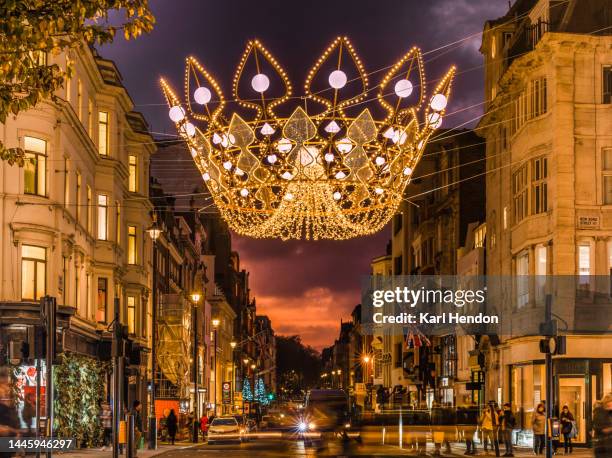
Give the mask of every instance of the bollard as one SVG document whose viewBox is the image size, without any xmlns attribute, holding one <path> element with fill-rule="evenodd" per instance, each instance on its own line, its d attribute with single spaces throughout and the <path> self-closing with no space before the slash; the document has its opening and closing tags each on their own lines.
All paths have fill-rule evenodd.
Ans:
<svg viewBox="0 0 612 458">
<path fill-rule="evenodd" d="M 127 431 L 126 458 L 135 458 L 135 430 L 134 432 L 135 424 L 135 419 L 133 414 L 127 414 Z"/>
</svg>

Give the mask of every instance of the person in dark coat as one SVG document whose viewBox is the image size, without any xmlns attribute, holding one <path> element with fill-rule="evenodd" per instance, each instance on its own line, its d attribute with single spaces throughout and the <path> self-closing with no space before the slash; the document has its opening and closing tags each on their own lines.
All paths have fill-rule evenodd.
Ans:
<svg viewBox="0 0 612 458">
<path fill-rule="evenodd" d="M 599 406 L 594 410 L 593 421 L 593 426 L 596 441 L 594 450 L 596 458 L 607 458 L 612 456 L 612 394 L 608 394 L 602 401 L 601 406 Z"/>
<path fill-rule="evenodd" d="M 173 408 L 171 410 L 167 418 L 167 424 L 166 422 L 169 437 L 170 437 L 171 444 L 174 445 L 177 431 L 178 423 L 178 419 Z"/>
<path fill-rule="evenodd" d="M 566 404 L 562 409 L 560 416 L 561 426 L 561 431 L 563 435 L 564 439 L 564 444 L 565 454 L 571 453 L 573 452 L 572 439 L 572 432 L 575 419 Z"/>
</svg>

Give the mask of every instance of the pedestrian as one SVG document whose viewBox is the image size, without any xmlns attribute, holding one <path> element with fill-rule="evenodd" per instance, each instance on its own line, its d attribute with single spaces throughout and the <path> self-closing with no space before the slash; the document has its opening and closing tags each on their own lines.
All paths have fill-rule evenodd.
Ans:
<svg viewBox="0 0 612 458">
<path fill-rule="evenodd" d="M 200 420 L 200 430 L 202 434 L 203 438 L 206 438 L 208 429 L 208 419 L 206 415 L 202 415 L 201 419 Z"/>
<path fill-rule="evenodd" d="M 544 405 L 541 403 L 539 403 L 533 415 L 532 420 L 532 427 L 534 439 L 534 453 L 537 455 L 542 454 L 545 446 L 545 434 L 546 418 Z"/>
<path fill-rule="evenodd" d="M 510 403 L 504 403 L 503 408 L 502 415 L 500 420 L 501 426 L 502 437 L 504 442 L 505 450 L 505 454 L 502 456 L 509 457 L 513 457 L 512 433 L 516 426 L 516 420 L 512 412 Z"/>
<path fill-rule="evenodd" d="M 599 406 L 595 410 L 593 416 L 593 427 L 595 434 L 595 458 L 607 458 L 612 456 L 612 392 L 611 394 L 606 395 Z"/>
<path fill-rule="evenodd" d="M 178 424 L 178 420 L 176 415 L 174 409 L 171 409 L 166 422 L 168 433 L 172 445 L 174 445 L 177 431 Z"/>
<path fill-rule="evenodd" d="M 140 441 L 142 437 L 143 428 L 143 424 L 141 412 L 142 408 L 140 401 L 136 400 L 133 403 L 133 407 L 131 413 L 134 417 L 134 431 L 135 453 L 138 448 L 140 444 Z"/>
<path fill-rule="evenodd" d="M 498 436 L 499 422 L 499 417 L 494 405 L 491 401 L 488 407 L 486 407 L 480 419 L 480 423 L 485 454 L 488 454 L 488 444 L 491 443 L 491 451 L 495 450 L 496 457 L 500 457 Z"/>
<path fill-rule="evenodd" d="M 102 451 L 106 451 L 107 447 L 111 447 L 112 435 L 112 412 L 109 402 L 103 401 L 100 406 L 100 422 L 103 428 L 103 444 Z"/>
<path fill-rule="evenodd" d="M 560 415 L 561 427 L 561 431 L 563 435 L 564 439 L 564 444 L 565 454 L 571 454 L 573 451 L 572 441 L 572 437 L 574 433 L 575 427 L 575 420 L 567 405 L 563 405 L 562 411 Z"/>
</svg>

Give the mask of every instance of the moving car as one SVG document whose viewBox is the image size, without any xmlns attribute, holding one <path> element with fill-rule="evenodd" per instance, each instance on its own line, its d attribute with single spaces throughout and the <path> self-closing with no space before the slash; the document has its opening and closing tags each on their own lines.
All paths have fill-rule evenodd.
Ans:
<svg viewBox="0 0 612 458">
<path fill-rule="evenodd" d="M 222 416 L 220 417 L 215 417 L 209 426 L 208 433 L 208 444 L 225 441 L 240 442 L 242 441 L 242 435 L 240 425 L 234 416 Z"/>
</svg>

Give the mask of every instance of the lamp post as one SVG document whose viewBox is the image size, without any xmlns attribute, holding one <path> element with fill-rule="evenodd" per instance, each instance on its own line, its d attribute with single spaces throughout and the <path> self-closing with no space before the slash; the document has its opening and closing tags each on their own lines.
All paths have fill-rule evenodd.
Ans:
<svg viewBox="0 0 612 458">
<path fill-rule="evenodd" d="M 155 408 L 156 390 L 156 372 L 157 342 L 157 258 L 157 239 L 161 236 L 162 230 L 158 225 L 154 214 L 152 226 L 146 231 L 152 240 L 153 271 L 152 280 L 152 325 L 151 348 L 151 384 L 149 414 L 149 449 L 153 450 L 157 450 L 157 424 Z"/>
<path fill-rule="evenodd" d="M 252 387 L 252 398 L 253 403 L 256 401 L 255 396 L 255 381 L 256 383 L 255 376 L 255 370 L 257 366 L 254 363 L 250 365 L 252 372 L 252 382 L 253 380 Z"/>
<path fill-rule="evenodd" d="M 192 351 L 193 359 L 194 389 L 194 408 L 193 431 L 193 442 L 198 443 L 199 434 L 197 425 L 199 417 L 199 392 L 198 388 L 199 368 L 198 334 L 198 305 L 201 295 L 195 292 L 190 295 L 193 303 L 193 310 L 192 314 L 193 318 L 193 353 Z"/>
<path fill-rule="evenodd" d="M 232 378 L 230 388 L 231 404 L 230 413 L 233 413 L 234 407 L 234 395 L 236 379 L 235 368 L 235 349 L 237 345 L 237 341 L 232 341 L 231 340 L 230 345 L 232 349 Z"/>
<path fill-rule="evenodd" d="M 371 358 L 368 354 L 363 357 L 363 361 L 365 364 L 365 371 L 366 387 L 367 393 L 366 391 L 368 401 L 370 405 L 370 408 L 372 408 L 371 391 L 371 385 L 369 373 L 369 364 L 371 360 Z"/>
<path fill-rule="evenodd" d="M 214 355 L 214 386 L 213 384 L 214 391 L 214 395 L 213 402 L 214 410 L 213 410 L 215 417 L 217 414 L 217 380 L 218 376 L 217 365 L 217 329 L 220 324 L 220 320 L 217 318 L 212 319 L 212 323 L 214 330 L 214 341 L 213 345 Z"/>
</svg>

